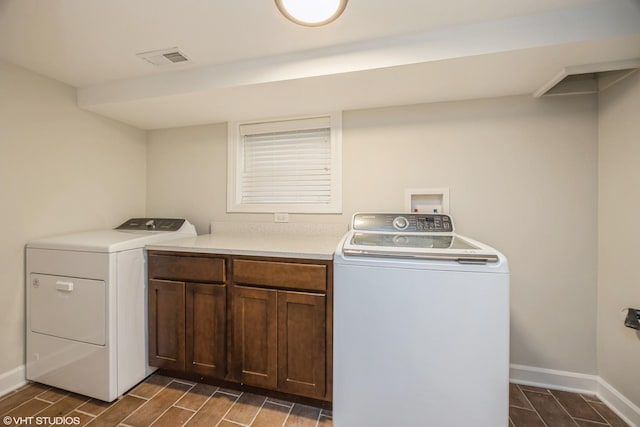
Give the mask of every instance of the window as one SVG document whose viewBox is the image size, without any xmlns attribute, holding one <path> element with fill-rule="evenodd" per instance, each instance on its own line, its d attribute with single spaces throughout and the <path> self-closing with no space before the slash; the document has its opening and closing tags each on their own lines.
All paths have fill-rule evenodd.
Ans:
<svg viewBox="0 0 640 427">
<path fill-rule="evenodd" d="M 228 167 L 227 210 L 231 212 L 278 212 L 301 213 L 341 213 L 341 113 L 326 116 L 248 123 L 229 123 L 228 144 Z"/>
</svg>

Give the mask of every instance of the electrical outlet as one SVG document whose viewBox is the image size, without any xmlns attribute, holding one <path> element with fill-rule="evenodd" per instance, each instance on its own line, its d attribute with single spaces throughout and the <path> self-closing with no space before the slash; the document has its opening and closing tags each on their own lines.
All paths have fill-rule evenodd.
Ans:
<svg viewBox="0 0 640 427">
<path fill-rule="evenodd" d="M 289 214 L 287 213 L 274 213 L 274 222 L 279 223 L 288 223 L 289 221 Z"/>
</svg>

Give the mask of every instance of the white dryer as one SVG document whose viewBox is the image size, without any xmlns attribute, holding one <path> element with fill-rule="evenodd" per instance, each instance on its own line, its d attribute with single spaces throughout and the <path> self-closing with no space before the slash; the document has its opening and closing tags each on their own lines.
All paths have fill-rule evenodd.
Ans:
<svg viewBox="0 0 640 427">
<path fill-rule="evenodd" d="M 145 256 L 144 245 L 197 235 L 194 226 L 184 219 L 133 218 L 115 229 L 83 232 L 30 241 L 26 246 L 26 375 L 27 379 L 110 402 L 123 394 L 153 371 L 148 365 L 147 346 L 147 304 Z"/>
<path fill-rule="evenodd" d="M 508 425 L 509 347 L 509 272 L 506 258 L 496 250 L 479 242 L 457 235 L 450 216 L 443 214 L 372 214 L 355 214 L 351 228 L 337 248 L 334 263 L 334 303 L 333 422 L 335 427 L 435 426 L 440 427 L 495 427 Z"/>
</svg>

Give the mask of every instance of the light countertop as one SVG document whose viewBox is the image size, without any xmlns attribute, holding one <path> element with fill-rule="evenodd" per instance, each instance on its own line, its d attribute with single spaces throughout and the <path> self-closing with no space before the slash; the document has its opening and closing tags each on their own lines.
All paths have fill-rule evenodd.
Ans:
<svg viewBox="0 0 640 427">
<path fill-rule="evenodd" d="M 347 230 L 347 226 L 325 227 L 296 226 L 292 224 L 287 226 L 268 224 L 246 224 L 212 223 L 212 234 L 210 234 L 147 245 L 146 250 L 158 250 L 233 255 L 257 256 L 287 258 L 299 258 L 325 260 L 331 260 L 340 239 Z"/>
</svg>

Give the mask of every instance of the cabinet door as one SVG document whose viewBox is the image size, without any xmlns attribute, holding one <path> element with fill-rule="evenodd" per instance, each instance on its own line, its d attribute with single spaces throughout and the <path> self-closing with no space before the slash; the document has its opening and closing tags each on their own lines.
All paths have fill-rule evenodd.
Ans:
<svg viewBox="0 0 640 427">
<path fill-rule="evenodd" d="M 236 286 L 233 290 L 233 375 L 236 380 L 248 384 L 268 388 L 276 388 L 277 382 L 277 291 L 273 290 Z"/>
<path fill-rule="evenodd" d="M 149 314 L 149 365 L 162 368 L 176 370 L 185 370 L 185 283 L 172 281 L 150 279 L 148 300 Z"/>
<path fill-rule="evenodd" d="M 290 393 L 321 398 L 325 396 L 326 382 L 326 307 L 326 297 L 322 295 L 284 291 L 278 291 L 277 301 L 278 309 L 278 390 Z"/>
<path fill-rule="evenodd" d="M 188 371 L 211 377 L 224 378 L 225 372 L 226 286 L 222 284 L 207 284 L 187 283 L 186 288 L 186 367 Z"/>
</svg>

